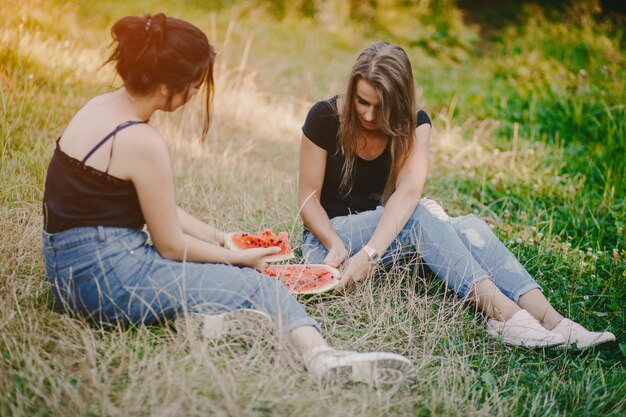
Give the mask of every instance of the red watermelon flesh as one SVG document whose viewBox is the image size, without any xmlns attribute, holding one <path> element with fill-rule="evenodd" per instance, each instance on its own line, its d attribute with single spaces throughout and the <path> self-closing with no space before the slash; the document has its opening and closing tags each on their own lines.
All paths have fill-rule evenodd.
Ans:
<svg viewBox="0 0 626 417">
<path fill-rule="evenodd" d="M 284 283 L 289 292 L 296 294 L 315 294 L 328 291 L 336 287 L 339 283 L 340 272 L 335 268 L 322 264 L 293 264 L 291 265 L 269 265 L 263 272 L 271 277 L 275 277 Z"/>
<path fill-rule="evenodd" d="M 265 261 L 270 262 L 284 261 L 290 259 L 294 256 L 287 232 L 280 232 L 277 236 L 270 228 L 260 232 L 254 233 L 236 232 L 228 233 L 225 242 L 225 246 L 230 249 L 238 250 L 242 250 L 254 248 L 267 248 L 277 246 L 281 248 L 279 252 L 273 255 L 264 258 Z"/>
</svg>

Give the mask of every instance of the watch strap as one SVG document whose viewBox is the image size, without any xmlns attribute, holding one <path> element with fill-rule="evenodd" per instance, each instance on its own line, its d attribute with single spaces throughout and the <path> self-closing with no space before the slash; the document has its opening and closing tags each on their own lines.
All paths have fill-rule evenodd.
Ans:
<svg viewBox="0 0 626 417">
<path fill-rule="evenodd" d="M 368 245 L 364 245 L 362 249 L 367 255 L 371 264 L 377 264 L 381 259 L 381 257 L 379 253 L 373 248 Z"/>
</svg>

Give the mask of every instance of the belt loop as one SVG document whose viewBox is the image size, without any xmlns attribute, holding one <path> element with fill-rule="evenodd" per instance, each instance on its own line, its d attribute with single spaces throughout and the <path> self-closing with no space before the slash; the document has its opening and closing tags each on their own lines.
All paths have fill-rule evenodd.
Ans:
<svg viewBox="0 0 626 417">
<path fill-rule="evenodd" d="M 50 245 L 51 245 L 51 241 L 50 236 L 45 230 L 42 230 L 42 239 L 45 244 Z"/>
<path fill-rule="evenodd" d="M 104 242 L 106 239 L 105 231 L 103 226 L 97 226 L 97 230 L 98 236 L 99 241 Z"/>
</svg>

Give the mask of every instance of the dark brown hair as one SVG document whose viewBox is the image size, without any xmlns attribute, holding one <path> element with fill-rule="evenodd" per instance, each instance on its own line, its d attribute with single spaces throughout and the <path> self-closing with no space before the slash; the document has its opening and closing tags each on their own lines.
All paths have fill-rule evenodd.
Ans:
<svg viewBox="0 0 626 417">
<path fill-rule="evenodd" d="M 191 86 L 201 80 L 207 90 L 205 103 L 206 115 L 203 128 L 203 138 L 208 131 L 211 117 L 211 105 L 214 88 L 213 75 L 213 67 L 215 56 L 214 48 L 210 45 L 206 36 L 199 28 L 185 21 L 159 13 L 155 15 L 133 16 L 123 17 L 114 24 L 111 31 L 113 40 L 114 50 L 105 63 L 115 63 L 117 71 L 129 92 L 140 95 L 152 93 L 161 83 L 169 87 L 168 108 L 174 94 L 185 92 L 185 98 Z"/>
<path fill-rule="evenodd" d="M 356 87 L 358 80 L 364 79 L 376 89 L 380 99 L 380 111 L 377 115 L 377 128 L 389 137 L 391 142 L 391 162 L 390 173 L 380 202 L 384 204 L 395 190 L 395 185 L 400 169 L 412 153 L 414 142 L 414 132 L 416 128 L 416 99 L 411 64 L 405 51 L 399 46 L 385 42 L 378 42 L 365 49 L 358 57 L 350 74 L 340 115 L 339 139 L 345 160 L 340 187 L 342 193 L 347 194 L 351 191 L 356 154 L 356 146 L 361 124 L 355 106 Z"/>
</svg>

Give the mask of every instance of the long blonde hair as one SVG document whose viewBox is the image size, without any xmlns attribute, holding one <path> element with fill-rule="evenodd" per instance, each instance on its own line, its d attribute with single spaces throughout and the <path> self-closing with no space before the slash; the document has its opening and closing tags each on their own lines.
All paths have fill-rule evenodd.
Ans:
<svg viewBox="0 0 626 417">
<path fill-rule="evenodd" d="M 356 147 L 361 125 L 355 106 L 356 85 L 359 79 L 363 79 L 372 85 L 377 91 L 380 101 L 380 108 L 377 114 L 377 128 L 391 139 L 391 162 L 390 173 L 381 200 L 384 205 L 395 190 L 395 185 L 400 169 L 412 152 L 416 125 L 416 99 L 411 64 L 405 51 L 399 46 L 385 42 L 378 42 L 365 49 L 358 57 L 351 71 L 340 114 L 339 140 L 345 160 L 340 187 L 340 192 L 345 195 L 350 193 L 354 181 L 353 174 L 356 161 Z"/>
</svg>

